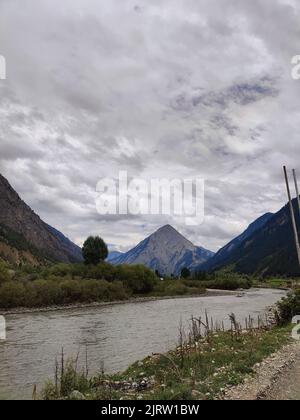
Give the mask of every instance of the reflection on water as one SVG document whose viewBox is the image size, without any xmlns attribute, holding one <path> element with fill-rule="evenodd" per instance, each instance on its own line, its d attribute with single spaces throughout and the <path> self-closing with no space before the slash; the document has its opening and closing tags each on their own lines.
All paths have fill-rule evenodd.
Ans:
<svg viewBox="0 0 300 420">
<path fill-rule="evenodd" d="M 107 306 L 98 308 L 75 309 L 63 311 L 7 316 L 7 342 L 0 342 L 0 398 L 30 398 L 34 384 L 41 386 L 47 378 L 53 378 L 55 360 L 63 346 L 65 355 L 74 356 L 80 351 L 84 360 L 86 348 L 88 349 L 89 371 L 95 373 L 100 370 L 103 361 L 106 372 L 114 372 L 125 369 L 129 364 L 154 352 L 163 352 L 176 346 L 180 321 L 186 322 L 193 316 L 202 316 L 206 309 L 216 321 L 228 321 L 228 314 L 234 312 L 241 321 L 249 315 L 256 316 L 285 295 L 283 291 L 269 290 L 251 290 L 246 293 L 244 297 L 226 296 L 187 298 Z"/>
</svg>

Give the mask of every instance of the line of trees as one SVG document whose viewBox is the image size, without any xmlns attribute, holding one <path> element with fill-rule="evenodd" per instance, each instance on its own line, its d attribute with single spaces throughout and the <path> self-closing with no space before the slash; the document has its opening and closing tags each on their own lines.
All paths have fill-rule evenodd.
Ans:
<svg viewBox="0 0 300 420">
<path fill-rule="evenodd" d="M 36 307 L 90 302 L 124 300 L 134 296 L 161 296 L 198 295 L 205 292 L 206 288 L 227 289 L 250 288 L 252 283 L 250 278 L 241 276 L 228 270 L 211 274 L 203 273 L 191 273 L 187 267 L 182 270 L 180 279 L 172 277 L 166 278 L 162 282 L 160 273 L 155 273 L 143 265 L 126 265 L 114 266 L 104 261 L 108 255 L 107 245 L 100 237 L 89 237 L 85 242 L 83 248 L 84 263 L 78 264 L 58 264 L 41 267 L 24 266 L 16 270 L 12 270 L 6 263 L 0 261 L 0 308 L 29 307 Z"/>
<path fill-rule="evenodd" d="M 61 305 L 73 303 L 124 300 L 136 295 L 144 295 L 150 293 L 154 289 L 157 279 L 154 273 L 150 270 L 143 266 L 125 266 L 115 267 L 107 263 L 103 262 L 97 265 L 73 264 L 59 264 L 43 269 L 26 266 L 19 270 L 11 274 L 9 270 L 1 264 L 0 275 L 0 308 L 27 307 L 37 307 L 55 305 Z"/>
</svg>

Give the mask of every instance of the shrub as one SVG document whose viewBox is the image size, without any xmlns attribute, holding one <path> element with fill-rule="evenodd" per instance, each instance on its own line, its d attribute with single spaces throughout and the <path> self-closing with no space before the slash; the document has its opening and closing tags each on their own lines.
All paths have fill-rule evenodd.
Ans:
<svg viewBox="0 0 300 420">
<path fill-rule="evenodd" d="M 26 301 L 28 306 L 39 307 L 45 305 L 45 306 L 64 304 L 64 297 L 63 292 L 58 282 L 49 280 L 37 280 L 30 283 L 26 284 Z"/>
<path fill-rule="evenodd" d="M 122 281 L 125 287 L 129 289 L 132 293 L 137 294 L 143 294 L 150 293 L 154 288 L 156 281 L 157 283 L 157 278 L 154 272 L 142 265 L 129 266 L 123 265 L 125 266 L 119 266 L 116 275 L 118 279 Z"/>
<path fill-rule="evenodd" d="M 5 263 L 0 261 L 0 285 L 5 282 L 9 281 L 11 277 L 9 273 L 9 267 Z"/>
<path fill-rule="evenodd" d="M 72 391 L 76 390 L 77 392 L 82 393 L 87 393 L 90 388 L 90 382 L 87 376 L 87 372 L 78 372 L 77 360 L 69 359 L 65 362 L 62 355 L 62 362 L 57 368 L 56 376 L 55 380 L 56 384 L 50 383 L 52 382 L 47 382 L 42 392 L 42 400 L 72 399 Z"/>
<path fill-rule="evenodd" d="M 288 297 L 283 299 L 278 305 L 279 311 L 279 315 L 281 323 L 286 323 L 291 322 L 292 318 L 297 315 L 300 315 L 300 291 L 299 289 L 294 292 L 288 295 Z"/>
<path fill-rule="evenodd" d="M 72 278 L 87 278 L 89 277 L 88 274 L 90 267 L 82 263 L 71 264 L 71 272 Z"/>
<path fill-rule="evenodd" d="M 88 267 L 88 269 L 87 274 L 89 278 L 98 279 L 104 279 L 110 282 L 111 282 L 117 279 L 118 267 L 116 267 L 110 264 L 105 262 L 101 262 L 101 263 L 95 266 L 92 266 Z"/>
<path fill-rule="evenodd" d="M 131 296 L 153 294 L 159 296 L 191 294 L 199 294 L 203 292 L 203 283 L 192 279 L 178 280 L 167 278 L 163 281 L 159 280 L 154 272 L 142 265 L 130 266 L 114 266 L 106 262 L 102 262 L 97 265 L 73 264 L 57 264 L 43 268 L 33 267 L 25 266 L 21 267 L 12 275 L 7 265 L 0 261 L 0 308 L 11 308 L 20 306 L 33 307 L 40 307 L 54 305 L 59 305 L 82 302 L 97 302 L 123 300 Z"/>
<path fill-rule="evenodd" d="M 204 274 L 197 274 L 197 278 L 200 280 L 202 285 L 207 288 L 224 290 L 228 290 L 247 289 L 251 288 L 253 283 L 251 278 L 249 276 L 236 273 L 229 269 L 224 269 L 211 274 L 206 274 L 206 280 L 204 280 Z"/>
<path fill-rule="evenodd" d="M 80 281 L 74 280 L 63 280 L 60 285 L 63 296 L 63 299 L 64 303 L 70 303 L 77 302 L 81 300 L 81 286 Z"/>
<path fill-rule="evenodd" d="M 59 276 L 57 277 L 62 277 L 73 274 L 72 273 L 72 265 L 68 264 L 60 263 L 62 264 L 57 264 L 49 268 L 47 271 L 50 275 Z"/>
<path fill-rule="evenodd" d="M 124 288 L 123 284 L 121 282 L 117 281 L 113 283 L 112 282 L 109 286 L 111 295 L 111 300 L 124 300 L 128 298 L 129 297 L 128 294 Z"/>
<path fill-rule="evenodd" d="M 251 284 L 250 282 L 244 279 L 233 279 L 235 278 L 229 279 L 225 279 L 219 278 L 221 279 L 217 279 L 209 281 L 202 282 L 203 286 L 207 288 L 214 289 L 226 290 L 230 290 L 247 289 L 251 288 Z"/>
<path fill-rule="evenodd" d="M 187 288 L 182 282 L 178 281 L 174 281 L 173 283 L 168 286 L 167 285 L 166 291 L 167 295 L 174 296 L 178 295 L 178 296 L 186 294 L 187 290 Z"/>
<path fill-rule="evenodd" d="M 3 283 L 0 288 L 0 307 L 5 308 L 10 308 L 14 307 L 23 306 L 25 303 L 25 288 L 22 283 L 13 281 L 10 281 Z"/>
</svg>

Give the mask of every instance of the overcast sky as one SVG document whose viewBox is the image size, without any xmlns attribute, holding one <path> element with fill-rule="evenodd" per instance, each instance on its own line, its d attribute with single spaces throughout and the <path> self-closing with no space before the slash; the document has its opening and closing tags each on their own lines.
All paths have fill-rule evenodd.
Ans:
<svg viewBox="0 0 300 420">
<path fill-rule="evenodd" d="M 0 0 L 0 52 L 7 60 L 7 80 L 0 80 L 0 170 L 22 197 L 44 220 L 60 230 L 80 245 L 89 234 L 99 234 L 114 248 L 126 250 L 165 223 L 171 223 L 196 244 L 215 251 L 242 231 L 256 218 L 266 212 L 279 210 L 286 202 L 282 171 L 283 164 L 300 169 L 299 159 L 300 153 L 300 82 L 291 78 L 291 57 L 300 53 L 300 2 L 290 0 L 12 0 Z M 130 176 L 150 179 L 158 176 L 172 178 L 200 177 L 206 179 L 205 220 L 201 226 L 189 227 L 170 217 L 104 217 L 97 214 L 95 204 L 95 189 L 97 181 L 104 176 L 116 177 L 120 169 L 127 170 Z"/>
</svg>

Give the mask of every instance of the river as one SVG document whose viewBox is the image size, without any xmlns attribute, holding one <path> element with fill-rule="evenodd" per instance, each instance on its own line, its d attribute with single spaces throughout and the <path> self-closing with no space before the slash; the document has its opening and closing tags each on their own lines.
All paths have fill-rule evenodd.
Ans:
<svg viewBox="0 0 300 420">
<path fill-rule="evenodd" d="M 259 314 L 285 296 L 285 292 L 279 290 L 253 289 L 245 293 L 245 297 L 227 296 L 218 296 L 187 298 L 121 304 L 99 307 L 10 315 L 6 316 L 7 328 L 7 340 L 0 342 L 0 399 L 30 399 L 34 384 L 40 390 L 46 379 L 53 378 L 55 361 L 63 348 L 66 355 L 75 357 L 79 351 L 81 360 L 85 360 L 87 348 L 89 370 L 90 374 L 99 372 L 103 364 L 106 372 L 110 373 L 123 370 L 134 362 L 156 352 L 164 352 L 177 345 L 179 322 L 187 323 L 191 316 L 202 316 L 206 310 L 217 321 L 228 321 L 228 314 L 234 312 L 241 321 L 250 315 L 256 318 Z"/>
</svg>

